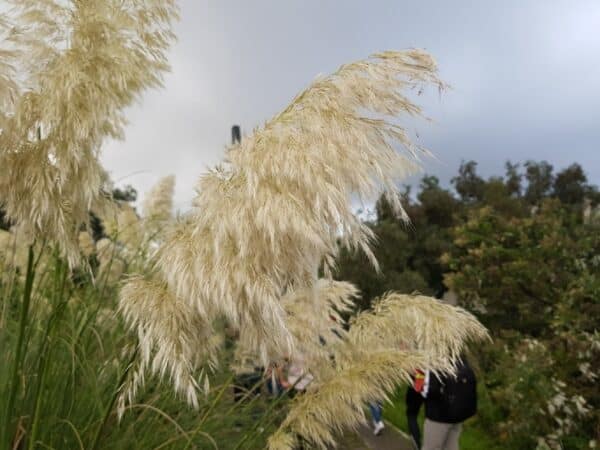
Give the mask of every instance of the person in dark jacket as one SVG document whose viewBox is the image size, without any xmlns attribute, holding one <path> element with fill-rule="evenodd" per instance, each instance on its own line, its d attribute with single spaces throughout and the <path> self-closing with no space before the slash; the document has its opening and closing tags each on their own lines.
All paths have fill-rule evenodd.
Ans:
<svg viewBox="0 0 600 450">
<path fill-rule="evenodd" d="M 438 377 L 429 371 L 424 374 L 424 383 L 420 386 L 409 386 L 406 396 L 406 411 L 409 430 L 417 448 L 421 448 L 420 432 L 417 420 L 418 413 L 422 404 L 425 404 L 425 411 L 424 436 L 422 450 L 459 450 L 458 444 L 463 422 L 476 413 L 477 405 L 476 377 L 465 358 L 461 358 L 457 363 L 456 373 Z"/>
</svg>

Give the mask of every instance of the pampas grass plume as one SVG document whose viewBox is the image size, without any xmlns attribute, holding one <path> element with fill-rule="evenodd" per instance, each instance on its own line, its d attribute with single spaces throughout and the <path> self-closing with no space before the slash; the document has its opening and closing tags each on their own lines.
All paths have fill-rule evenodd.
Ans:
<svg viewBox="0 0 600 450">
<path fill-rule="evenodd" d="M 125 120 L 123 110 L 137 100 L 145 89 L 161 86 L 161 76 L 168 68 L 166 53 L 174 37 L 170 26 L 178 15 L 174 0 L 87 0 L 58 2 L 46 0 L 10 0 L 14 7 L 10 16 L 1 19 L 0 28 L 10 30 L 10 49 L 0 51 L 0 129 L 0 202 L 10 218 L 35 238 L 47 239 L 59 248 L 72 266 L 79 263 L 78 233 L 80 224 L 87 223 L 89 210 L 102 199 L 101 189 L 105 174 L 99 160 L 101 146 L 106 138 L 122 138 Z"/>
</svg>

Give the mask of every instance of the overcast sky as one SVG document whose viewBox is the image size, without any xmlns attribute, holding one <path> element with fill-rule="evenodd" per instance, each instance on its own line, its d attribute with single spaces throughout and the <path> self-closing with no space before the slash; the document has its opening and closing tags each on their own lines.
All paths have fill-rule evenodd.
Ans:
<svg viewBox="0 0 600 450">
<path fill-rule="evenodd" d="M 342 64 L 365 57 L 377 51 L 418 47 L 430 51 L 439 63 L 441 77 L 454 88 L 440 97 L 436 93 L 421 98 L 434 123 L 417 125 L 421 143 L 429 147 L 441 161 L 427 161 L 425 171 L 438 176 L 447 185 L 462 160 L 476 159 L 481 175 L 502 174 L 504 161 L 547 160 L 559 170 L 574 161 L 582 164 L 592 182 L 600 185 L 600 0 L 581 1 L 418 1 L 236 0 L 180 0 L 182 19 L 176 29 L 179 40 L 171 52 L 172 72 L 165 79 L 165 89 L 145 93 L 142 103 L 128 110 L 130 122 L 124 142 L 111 142 L 104 148 L 103 161 L 118 184 L 132 184 L 143 195 L 161 176 L 176 174 L 176 208 L 187 210 L 199 175 L 222 158 L 225 145 L 229 144 L 231 124 L 240 124 L 245 134 L 287 105 L 294 95 L 318 75 L 330 73 Z"/>
</svg>

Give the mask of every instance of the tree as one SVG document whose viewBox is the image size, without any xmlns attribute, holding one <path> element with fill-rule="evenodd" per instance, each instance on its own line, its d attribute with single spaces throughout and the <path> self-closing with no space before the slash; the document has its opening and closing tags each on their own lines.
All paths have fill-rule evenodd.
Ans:
<svg viewBox="0 0 600 450">
<path fill-rule="evenodd" d="M 600 399 L 595 378 L 600 368 L 600 341 L 597 318 L 600 313 L 600 283 L 597 275 L 600 264 L 600 229 L 597 223 L 582 223 L 580 210 L 561 203 L 558 198 L 542 199 L 539 210 L 527 217 L 509 216 L 487 206 L 470 210 L 468 222 L 454 228 L 454 248 L 443 258 L 447 266 L 446 283 L 456 292 L 461 303 L 477 313 L 480 318 L 492 331 L 496 344 L 480 353 L 486 384 L 499 416 L 490 422 L 491 431 L 510 440 L 510 448 L 532 448 L 542 442 L 551 448 L 583 448 L 593 436 L 598 437 Z M 521 404 L 526 400 L 528 407 L 524 409 Z"/>
<path fill-rule="evenodd" d="M 130 185 L 127 185 L 122 188 L 117 188 L 113 189 L 112 194 L 113 199 L 119 201 L 127 202 L 128 203 L 136 201 L 138 193 L 136 189 Z"/>
<path fill-rule="evenodd" d="M 581 205 L 588 194 L 592 193 L 594 189 L 587 184 L 587 178 L 582 168 L 579 164 L 573 164 L 565 169 L 557 173 L 554 179 L 552 189 L 552 195 L 557 197 L 562 203 L 570 205 Z"/>
<path fill-rule="evenodd" d="M 427 224 L 437 225 L 441 227 L 451 227 L 455 221 L 455 215 L 458 211 L 459 203 L 450 191 L 440 188 L 438 177 L 425 175 L 422 179 L 420 186 L 420 191 L 417 197 L 422 213 Z"/>
<path fill-rule="evenodd" d="M 459 175 L 451 179 L 451 181 L 463 202 L 468 203 L 481 200 L 483 198 L 484 180 L 476 174 L 477 163 L 473 161 L 466 162 L 462 161 L 459 170 Z"/>
<path fill-rule="evenodd" d="M 397 215 L 394 211 L 386 195 L 381 195 L 376 202 L 375 208 L 376 214 L 376 222 L 379 223 L 388 220 L 395 221 L 399 219 Z M 404 185 L 404 191 L 399 195 L 399 199 L 403 206 L 405 211 L 409 209 L 411 204 L 411 199 L 410 195 L 412 190 L 410 185 Z"/>
<path fill-rule="evenodd" d="M 521 186 L 523 175 L 519 171 L 519 164 L 514 164 L 509 161 L 505 162 L 505 182 L 506 188 L 508 195 L 516 197 L 521 197 L 522 186 Z"/>
<path fill-rule="evenodd" d="M 576 251 L 582 251 L 578 246 L 570 228 L 574 218 L 563 210 L 556 200 L 546 200 L 538 214 L 523 218 L 506 217 L 487 206 L 470 212 L 468 222 L 454 230 L 454 246 L 450 254 L 445 257 L 450 272 L 445 277 L 450 286 L 469 306 L 482 312 L 481 316 L 488 326 L 494 329 L 512 329 L 537 338 L 548 331 L 556 299 L 571 279 L 575 271 Z"/>
<path fill-rule="evenodd" d="M 443 282 L 443 271 L 439 259 L 442 254 L 449 250 L 451 243 L 450 232 L 461 209 L 460 203 L 450 191 L 441 188 L 437 177 L 425 175 L 421 181 L 416 203 L 410 200 L 410 188 L 406 187 L 402 197 L 404 207 L 411 222 L 407 223 L 394 216 L 386 198 L 381 195 L 376 204 L 377 220 L 369 225 L 377 237 L 374 253 L 380 265 L 381 273 L 377 275 L 373 270 L 366 269 L 368 261 L 358 254 L 343 251 L 339 260 L 336 276 L 340 279 L 350 280 L 358 286 L 364 294 L 360 304 L 360 308 L 368 308 L 373 299 L 390 290 L 406 293 L 417 291 L 431 295 L 441 295 L 445 289 Z"/>
<path fill-rule="evenodd" d="M 503 215 L 510 216 L 521 216 L 526 212 L 521 198 L 511 195 L 508 187 L 505 182 L 505 180 L 500 177 L 490 177 L 483 185 L 483 192 L 481 201 L 481 205 L 489 206 Z"/>
<path fill-rule="evenodd" d="M 554 181 L 553 170 L 553 166 L 545 161 L 538 162 L 528 161 L 524 164 L 526 169 L 525 177 L 527 181 L 527 185 L 524 197 L 528 203 L 533 205 L 538 204 L 546 197 L 549 195 Z"/>
</svg>

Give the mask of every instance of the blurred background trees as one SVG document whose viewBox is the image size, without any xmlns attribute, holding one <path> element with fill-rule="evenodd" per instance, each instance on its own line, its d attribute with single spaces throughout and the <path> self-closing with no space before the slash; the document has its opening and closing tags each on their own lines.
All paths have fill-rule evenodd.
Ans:
<svg viewBox="0 0 600 450">
<path fill-rule="evenodd" d="M 362 257 L 346 253 L 340 259 L 338 277 L 357 283 L 364 294 L 363 307 L 368 309 L 370 300 L 389 290 L 405 292 L 419 291 L 441 297 L 450 290 L 460 305 L 470 309 L 490 329 L 495 343 L 474 354 L 480 369 L 484 394 L 489 399 L 476 424 L 512 448 L 587 448 L 600 440 L 600 395 L 596 385 L 600 371 L 600 221 L 598 188 L 589 183 L 582 167 L 576 163 L 558 172 L 547 162 L 527 161 L 523 164 L 506 163 L 504 176 L 480 177 L 475 160 L 462 163 L 452 182 L 454 191 L 443 188 L 435 176 L 423 176 L 416 196 L 406 189 L 403 200 L 412 223 L 407 225 L 395 218 L 383 197 L 377 201 L 375 218 L 370 224 L 378 237 L 375 253 L 381 265 L 381 274 L 374 273 Z"/>
</svg>

